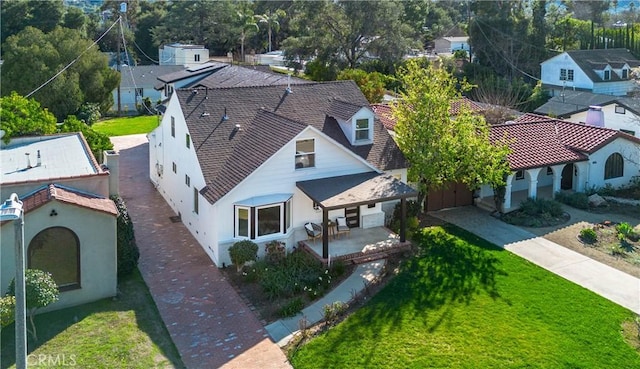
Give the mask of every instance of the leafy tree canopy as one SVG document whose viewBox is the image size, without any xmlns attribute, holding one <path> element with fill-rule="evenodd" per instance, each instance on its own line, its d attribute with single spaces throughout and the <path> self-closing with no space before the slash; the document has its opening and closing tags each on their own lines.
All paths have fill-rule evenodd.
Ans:
<svg viewBox="0 0 640 369">
<path fill-rule="evenodd" d="M 359 69 L 344 69 L 337 77 L 338 80 L 353 80 L 358 86 L 370 103 L 377 103 L 381 102 L 385 91 L 385 76 L 380 73 L 376 72 L 367 73 L 366 71 Z"/>
<path fill-rule="evenodd" d="M 33 94 L 34 98 L 55 115 L 59 121 L 71 114 L 75 114 L 83 102 L 99 104 L 101 111 L 106 112 L 113 104 L 112 92 L 119 83 L 120 77 L 117 71 L 108 68 L 107 59 L 95 46 L 90 47 L 91 42 L 83 37 L 81 31 L 58 27 L 48 33 L 29 26 L 19 33 L 8 38 L 4 45 L 3 56 L 3 95 L 13 91 L 26 96 L 59 72 L 72 61 L 77 61 L 45 86 Z"/>
<path fill-rule="evenodd" d="M 397 121 L 396 130 L 397 143 L 410 163 L 409 172 L 409 180 L 418 183 L 421 197 L 425 196 L 431 188 L 438 188 L 449 182 L 462 182 L 473 188 L 486 183 L 499 185 L 504 183 L 504 175 L 510 170 L 506 158 L 508 151 L 507 145 L 492 145 L 488 140 L 489 130 L 483 117 L 472 114 L 470 110 L 462 104 L 460 114 L 451 120 L 449 110 L 452 102 L 462 98 L 457 86 L 459 82 L 444 69 L 436 69 L 430 65 L 423 69 L 417 62 L 408 62 L 406 70 L 399 75 L 404 87 L 400 100 L 393 105 L 392 112 Z M 463 81 L 461 90 L 468 90 L 469 86 Z"/>
<path fill-rule="evenodd" d="M 46 109 L 43 109 L 37 101 L 33 99 L 27 99 L 14 92 L 7 96 L 0 97 L 0 128 L 6 132 L 3 138 L 4 143 L 8 143 L 11 137 L 52 134 L 56 132 L 56 117 Z"/>
</svg>

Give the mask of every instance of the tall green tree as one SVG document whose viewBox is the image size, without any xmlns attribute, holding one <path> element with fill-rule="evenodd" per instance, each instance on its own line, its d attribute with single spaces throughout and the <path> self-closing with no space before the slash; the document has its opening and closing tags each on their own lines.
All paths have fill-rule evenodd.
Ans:
<svg viewBox="0 0 640 369">
<path fill-rule="evenodd" d="M 280 27 L 280 20 L 286 16 L 286 12 L 282 9 L 278 9 L 274 12 L 268 11 L 263 14 L 259 14 L 255 16 L 259 24 L 263 24 L 267 26 L 268 38 L 268 52 L 272 52 L 272 33 L 273 31 L 277 32 Z"/>
<path fill-rule="evenodd" d="M 334 1 L 325 0 L 314 2 L 299 2 L 299 15 L 296 20 L 297 36 L 289 38 L 282 43 L 288 55 L 295 55 L 301 58 L 309 58 L 313 57 L 325 64 L 337 64 L 354 69 L 367 57 L 374 54 L 385 60 L 399 61 L 410 46 L 416 43 L 408 37 L 411 33 L 409 27 L 402 22 L 403 8 L 402 3 L 394 0 L 384 0 L 372 2 L 348 1 Z"/>
<path fill-rule="evenodd" d="M 0 129 L 4 131 L 5 135 L 2 139 L 6 144 L 13 137 L 51 134 L 56 132 L 56 120 L 55 116 L 45 109 L 44 110 L 35 99 L 28 99 L 14 92 L 7 96 L 0 97 Z"/>
<path fill-rule="evenodd" d="M 368 73 L 366 71 L 359 69 L 345 69 L 338 74 L 337 79 L 340 80 L 353 80 L 358 86 L 369 102 L 370 103 L 378 103 L 382 101 L 385 90 L 385 76 L 376 71 Z"/>
<path fill-rule="evenodd" d="M 0 39 L 3 44 L 7 37 L 18 33 L 29 26 L 40 29 L 44 32 L 49 32 L 62 23 L 64 12 L 64 7 L 63 0 L 38 1 L 36 0 L 3 0 L 0 9 Z"/>
<path fill-rule="evenodd" d="M 421 200 L 427 198 L 429 189 L 436 189 L 450 182 L 463 182 L 471 188 L 476 188 L 482 184 L 503 185 L 505 175 L 509 169 L 507 161 L 508 147 L 502 144 L 492 145 L 489 141 L 489 129 L 482 116 L 473 114 L 463 104 L 459 115 L 452 119 L 449 114 L 451 103 L 461 98 L 457 80 L 443 68 L 435 69 L 431 66 L 423 68 L 416 62 L 408 62 L 406 70 L 399 74 L 404 87 L 401 97 L 392 107 L 393 116 L 398 120 L 395 128 L 398 145 L 410 163 L 408 174 L 409 180 L 418 184 Z M 463 91 L 470 87 L 462 82 Z"/>
<path fill-rule="evenodd" d="M 240 51 L 240 59 L 243 63 L 245 60 L 245 51 L 244 49 L 247 36 L 259 30 L 256 18 L 253 13 L 253 10 L 247 5 L 236 12 L 236 24 L 239 31 L 241 48 Z"/>
<path fill-rule="evenodd" d="M 158 46 L 160 46 L 153 38 L 152 30 L 166 21 L 167 9 L 167 5 L 165 1 L 147 2 L 141 2 L 141 11 L 138 17 L 135 32 L 134 30 L 136 50 L 139 48 L 140 64 L 159 64 Z"/>
<path fill-rule="evenodd" d="M 9 37 L 5 43 L 3 53 L 4 63 L 2 67 L 2 94 L 6 95 L 14 91 L 26 97 L 70 64 L 71 66 L 46 85 L 32 95 L 44 107 L 53 113 L 59 121 L 77 112 L 82 103 L 98 103 L 103 114 L 113 105 L 112 91 L 117 87 L 120 77 L 118 72 L 108 68 L 107 59 L 95 46 L 91 46 L 91 41 L 84 38 L 80 31 L 58 27 L 48 34 L 32 27 L 28 27 L 16 35 Z"/>
</svg>

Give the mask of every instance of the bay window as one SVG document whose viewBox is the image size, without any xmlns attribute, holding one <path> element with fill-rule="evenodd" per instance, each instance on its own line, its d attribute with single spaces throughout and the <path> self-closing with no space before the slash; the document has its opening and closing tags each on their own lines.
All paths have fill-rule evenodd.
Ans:
<svg viewBox="0 0 640 369">
<path fill-rule="evenodd" d="M 242 201 L 235 204 L 235 238 L 247 238 L 254 239 L 270 235 L 285 234 L 291 227 L 291 194 L 276 195 L 257 197 Z"/>
</svg>

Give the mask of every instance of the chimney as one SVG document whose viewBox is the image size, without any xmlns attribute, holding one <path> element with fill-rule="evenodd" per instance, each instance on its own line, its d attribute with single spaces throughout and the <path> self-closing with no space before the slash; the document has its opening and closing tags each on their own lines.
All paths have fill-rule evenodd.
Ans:
<svg viewBox="0 0 640 369">
<path fill-rule="evenodd" d="M 600 127 L 604 127 L 605 123 L 604 118 L 604 112 L 602 111 L 602 107 L 598 106 L 590 106 L 586 116 L 585 123 L 589 125 Z"/>
<path fill-rule="evenodd" d="M 37 150 L 37 162 L 36 166 L 39 167 L 42 165 L 40 150 Z"/>
<path fill-rule="evenodd" d="M 119 153 L 113 150 L 108 150 L 103 152 L 103 164 L 109 172 L 109 180 L 108 184 L 109 190 L 109 196 L 119 195 Z"/>
</svg>

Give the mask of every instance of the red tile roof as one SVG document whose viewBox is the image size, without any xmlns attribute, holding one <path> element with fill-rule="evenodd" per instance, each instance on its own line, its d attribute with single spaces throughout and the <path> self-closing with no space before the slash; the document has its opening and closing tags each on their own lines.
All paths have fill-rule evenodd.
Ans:
<svg viewBox="0 0 640 369">
<path fill-rule="evenodd" d="M 640 140 L 634 137 L 615 130 L 566 121 L 533 114 L 525 114 L 511 123 L 490 126 L 490 140 L 495 143 L 504 138 L 512 151 L 508 158 L 512 170 L 518 170 L 586 160 L 589 158 L 586 154 L 594 152 L 610 142 L 617 138 L 624 138 L 640 144 Z"/>
<path fill-rule="evenodd" d="M 114 203 L 111 199 L 105 198 L 95 195 L 88 194 L 76 191 L 72 189 L 53 184 L 43 187 L 39 190 L 23 198 L 22 200 L 25 214 L 40 207 L 53 200 L 94 210 L 114 215 L 118 215 L 118 211 Z"/>
<path fill-rule="evenodd" d="M 475 102 L 465 97 L 462 98 L 462 99 L 452 102 L 449 111 L 449 115 L 455 116 L 459 114 L 462 106 L 466 106 L 472 113 L 482 113 L 485 109 Z"/>
</svg>

